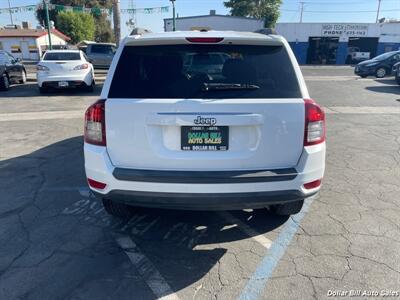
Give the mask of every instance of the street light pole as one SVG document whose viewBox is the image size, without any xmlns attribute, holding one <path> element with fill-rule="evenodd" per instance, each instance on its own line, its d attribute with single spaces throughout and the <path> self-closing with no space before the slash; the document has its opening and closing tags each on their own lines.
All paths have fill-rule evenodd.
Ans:
<svg viewBox="0 0 400 300">
<path fill-rule="evenodd" d="M 378 0 L 378 6 L 376 18 L 376 23 L 378 23 L 379 19 L 380 10 L 381 4 L 381 0 Z"/>
<path fill-rule="evenodd" d="M 172 2 L 173 12 L 173 31 L 176 31 L 176 17 L 175 4 L 175 0 L 169 0 Z"/>
<path fill-rule="evenodd" d="M 44 8 L 46 16 L 46 24 L 48 32 L 49 44 L 49 49 L 52 50 L 52 49 L 51 32 L 49 16 L 48 5 L 46 0 L 43 0 Z"/>
<path fill-rule="evenodd" d="M 11 8 L 10 0 L 8 0 L 9 11 L 10 15 L 11 25 L 15 25 L 13 23 L 13 20 Z"/>
<path fill-rule="evenodd" d="M 300 19 L 300 23 L 302 23 L 303 19 L 304 4 L 304 2 L 300 2 L 301 8 Z"/>
</svg>

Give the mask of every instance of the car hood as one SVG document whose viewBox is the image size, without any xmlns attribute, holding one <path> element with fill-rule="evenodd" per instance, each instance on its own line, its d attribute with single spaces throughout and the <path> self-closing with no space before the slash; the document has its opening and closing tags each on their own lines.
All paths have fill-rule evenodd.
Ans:
<svg viewBox="0 0 400 300">
<path fill-rule="evenodd" d="M 362 62 L 358 63 L 359 66 L 366 65 L 373 63 L 379 63 L 379 62 L 378 60 L 370 59 L 371 60 L 366 60 Z"/>
</svg>

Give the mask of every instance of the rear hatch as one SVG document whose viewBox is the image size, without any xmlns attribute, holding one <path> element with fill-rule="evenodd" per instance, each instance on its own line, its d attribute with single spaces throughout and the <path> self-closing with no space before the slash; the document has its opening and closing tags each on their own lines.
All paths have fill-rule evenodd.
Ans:
<svg viewBox="0 0 400 300">
<path fill-rule="evenodd" d="M 46 53 L 43 59 L 39 64 L 48 68 L 51 75 L 61 75 L 59 76 L 65 75 L 71 72 L 80 72 L 80 70 L 74 70 L 74 68 L 82 64 L 83 64 L 79 52 L 67 52 L 62 51 L 58 52 L 52 52 Z"/>
<path fill-rule="evenodd" d="M 254 44 L 242 42 L 234 43 L 221 39 L 213 41 L 208 39 L 205 44 L 201 40 L 183 41 L 174 44 L 152 45 L 126 45 L 123 49 L 110 84 L 106 105 L 106 122 L 107 150 L 114 167 L 166 170 L 231 170 L 285 168 L 296 166 L 303 149 L 305 115 L 304 102 L 295 70 L 286 48 L 282 43 Z M 197 60 L 202 62 L 202 68 L 192 68 L 186 63 Z M 220 65 L 216 66 L 216 53 L 221 58 Z M 207 58 L 210 60 L 208 69 Z"/>
</svg>

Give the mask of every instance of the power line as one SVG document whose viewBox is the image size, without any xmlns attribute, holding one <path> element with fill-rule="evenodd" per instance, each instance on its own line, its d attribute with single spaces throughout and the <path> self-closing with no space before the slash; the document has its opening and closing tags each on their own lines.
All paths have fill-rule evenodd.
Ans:
<svg viewBox="0 0 400 300">
<path fill-rule="evenodd" d="M 304 13 L 375 13 L 378 11 L 374 10 L 355 11 L 330 11 L 332 10 L 326 11 L 328 10 L 323 11 L 309 10 L 304 10 Z M 392 9 L 388 10 L 380 10 L 380 12 L 395 12 L 400 11 L 400 9 Z M 290 10 L 280 9 L 283 11 L 288 11 L 292 12 L 297 11 L 299 10 Z"/>
<path fill-rule="evenodd" d="M 308 1 L 304 1 L 305 4 L 310 5 L 331 5 L 346 4 L 350 5 L 357 4 L 361 4 L 365 5 L 366 4 L 366 0 L 362 0 L 364 1 L 345 1 L 327 2 L 322 2 L 314 1 L 316 2 Z M 385 2 L 398 2 L 398 0 L 385 0 Z M 376 2 L 376 0 L 370 0 L 371 3 L 372 1 Z"/>
</svg>

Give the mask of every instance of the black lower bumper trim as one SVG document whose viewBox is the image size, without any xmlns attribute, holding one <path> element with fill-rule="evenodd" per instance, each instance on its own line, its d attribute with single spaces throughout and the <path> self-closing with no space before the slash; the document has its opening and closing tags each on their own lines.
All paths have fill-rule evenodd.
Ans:
<svg viewBox="0 0 400 300">
<path fill-rule="evenodd" d="M 83 81 L 66 81 L 68 82 L 68 86 L 62 87 L 58 86 L 58 82 L 60 81 L 47 81 L 42 83 L 42 87 L 48 88 L 63 89 L 73 88 L 80 87 L 87 87 L 86 83 Z"/>
<path fill-rule="evenodd" d="M 297 175 L 297 170 L 293 168 L 266 170 L 252 170 L 230 171 L 181 171 L 147 170 L 120 168 L 114 168 L 113 175 L 116 179 L 126 181 L 150 182 L 165 183 L 202 183 L 206 184 L 221 183 L 245 183 L 266 182 L 287 181 L 295 179 Z"/>
<path fill-rule="evenodd" d="M 263 208 L 273 204 L 279 204 L 302 200 L 315 194 L 315 193 L 305 195 L 300 190 L 290 190 L 267 192 L 233 193 L 168 193 L 152 192 L 132 191 L 114 190 L 106 194 L 94 193 L 101 198 L 105 198 L 120 202 L 133 206 L 176 209 L 199 210 L 232 210 L 250 208 Z"/>
</svg>

